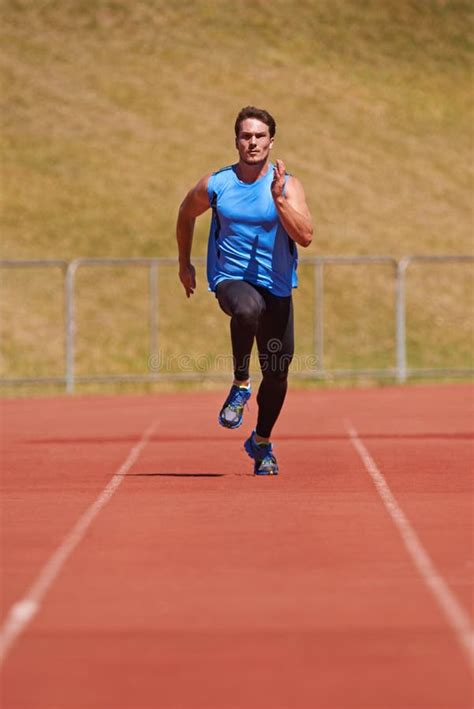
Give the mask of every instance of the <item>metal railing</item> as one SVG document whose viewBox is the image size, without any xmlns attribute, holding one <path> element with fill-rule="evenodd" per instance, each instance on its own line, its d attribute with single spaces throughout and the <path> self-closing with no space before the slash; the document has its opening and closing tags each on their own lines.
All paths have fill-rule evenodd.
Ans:
<svg viewBox="0 0 474 709">
<path fill-rule="evenodd" d="M 406 284 L 408 270 L 411 264 L 446 263 L 472 263 L 474 259 L 472 255 L 420 256 L 414 255 L 399 259 L 383 256 L 352 256 L 342 257 L 331 256 L 306 258 L 301 261 L 302 265 L 313 267 L 314 309 L 314 350 L 317 366 L 313 369 L 292 374 L 297 377 L 316 379 L 351 377 L 389 377 L 403 383 L 412 376 L 471 376 L 474 372 L 472 368 L 409 368 L 407 360 Z M 325 267 L 329 265 L 362 265 L 392 266 L 395 291 L 395 360 L 393 368 L 377 369 L 325 369 L 324 364 L 324 291 L 324 281 Z M 0 260 L 0 268 L 59 268 L 63 272 L 65 311 L 64 325 L 65 359 L 64 375 L 55 377 L 22 377 L 0 379 L 0 384 L 6 386 L 42 383 L 64 384 L 68 393 L 73 393 L 76 383 L 121 381 L 126 382 L 154 382 L 167 379 L 203 379 L 203 373 L 165 373 L 82 375 L 76 375 L 76 318 L 75 303 L 76 293 L 75 284 L 78 269 L 89 266 L 146 267 L 149 272 L 149 285 L 148 308 L 149 353 L 150 359 L 158 354 L 158 327 L 159 297 L 158 269 L 160 265 L 177 265 L 175 258 L 80 258 L 69 262 L 62 260 Z M 194 259 L 194 263 L 204 263 L 203 257 Z M 212 372 L 207 376 L 214 378 L 222 375 Z"/>
</svg>

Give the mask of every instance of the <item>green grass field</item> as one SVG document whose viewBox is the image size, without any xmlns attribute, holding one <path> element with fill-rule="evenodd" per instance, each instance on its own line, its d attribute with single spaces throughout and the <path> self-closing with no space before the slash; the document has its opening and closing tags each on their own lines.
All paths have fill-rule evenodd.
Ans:
<svg viewBox="0 0 474 709">
<path fill-rule="evenodd" d="M 2 257 L 16 259 L 175 255 L 174 226 L 178 206 L 185 192 L 201 175 L 235 160 L 233 122 L 240 107 L 252 103 L 269 109 L 278 120 L 275 152 L 304 183 L 317 228 L 313 246 L 300 255 L 355 255 L 456 254 L 473 252 L 472 168 L 473 70 L 473 4 L 459 0 L 282 0 L 167 2 L 160 0 L 3 0 L 1 5 L 2 131 Z M 78 276 L 78 373 L 144 372 L 147 368 L 146 273 L 91 269 Z M 391 367 L 394 361 L 391 283 L 382 268 L 333 269 L 326 274 L 326 367 Z M 408 350 L 410 366 L 472 366 L 472 268 L 415 267 L 410 277 L 408 296 Z M 1 273 L 2 377 L 62 374 L 63 363 L 61 280 L 58 273 L 5 272 Z M 161 273 L 160 348 L 169 363 L 185 351 L 193 359 L 228 352 L 228 324 L 200 276 L 198 293 L 190 303 L 181 292 L 173 268 Z M 296 295 L 298 353 L 311 352 L 313 328 L 312 273 L 301 262 L 301 287 Z M 205 255 L 208 217 L 203 216 L 196 229 L 195 254 Z"/>
</svg>

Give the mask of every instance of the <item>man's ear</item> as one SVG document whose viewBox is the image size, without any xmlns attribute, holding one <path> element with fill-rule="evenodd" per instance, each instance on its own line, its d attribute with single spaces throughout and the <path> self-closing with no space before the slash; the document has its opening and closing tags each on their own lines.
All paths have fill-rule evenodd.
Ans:
<svg viewBox="0 0 474 709">
<path fill-rule="evenodd" d="M 273 148 L 274 142 L 274 138 L 271 138 L 270 140 L 270 144 L 269 149 L 271 150 Z"/>
</svg>

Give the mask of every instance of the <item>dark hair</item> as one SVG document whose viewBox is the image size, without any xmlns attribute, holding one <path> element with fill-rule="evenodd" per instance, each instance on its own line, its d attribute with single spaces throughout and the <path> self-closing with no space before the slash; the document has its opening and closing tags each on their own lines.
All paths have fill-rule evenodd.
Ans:
<svg viewBox="0 0 474 709">
<path fill-rule="evenodd" d="M 248 118 L 256 118 L 267 125 L 269 129 L 270 137 L 273 138 L 276 132 L 276 124 L 274 118 L 266 110 L 257 108 L 253 106 L 249 106 L 242 108 L 237 117 L 235 123 L 235 134 L 237 138 L 240 130 L 240 123 Z"/>
</svg>

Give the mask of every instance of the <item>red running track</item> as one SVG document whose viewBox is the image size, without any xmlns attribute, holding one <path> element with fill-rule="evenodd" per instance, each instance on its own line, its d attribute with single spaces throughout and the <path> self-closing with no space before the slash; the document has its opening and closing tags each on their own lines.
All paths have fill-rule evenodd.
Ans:
<svg viewBox="0 0 474 709">
<path fill-rule="evenodd" d="M 472 611 L 472 389 L 465 385 L 290 392 L 273 438 L 282 473 L 278 478 L 256 478 L 241 445 L 256 416 L 254 398 L 242 429 L 228 432 L 217 427 L 216 416 L 223 395 L 214 393 L 121 397 L 85 397 L 3 401 L 2 597 L 3 709 L 469 709 L 472 705 L 472 680 L 469 669 L 470 619 Z"/>
</svg>

